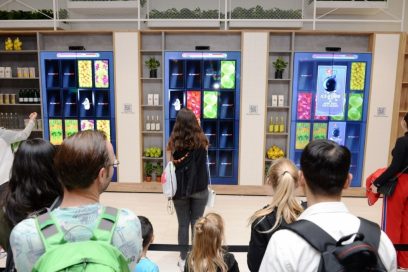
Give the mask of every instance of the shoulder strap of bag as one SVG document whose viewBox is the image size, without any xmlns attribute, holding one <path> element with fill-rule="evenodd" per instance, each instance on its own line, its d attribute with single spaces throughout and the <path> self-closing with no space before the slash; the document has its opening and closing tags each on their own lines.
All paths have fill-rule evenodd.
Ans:
<svg viewBox="0 0 408 272">
<path fill-rule="evenodd" d="M 211 172 L 210 174 L 209 162 L 208 153 L 208 149 L 206 149 L 206 159 L 207 169 L 209 180 L 209 185 L 210 189 L 212 185 Z"/>
<path fill-rule="evenodd" d="M 49 210 L 47 212 L 36 217 L 35 220 L 36 226 L 41 239 L 44 245 L 45 251 L 49 250 L 52 246 L 53 245 L 62 244 L 66 242 L 64 239 L 64 235 L 60 228 L 60 227 L 53 218 Z"/>
<path fill-rule="evenodd" d="M 99 217 L 99 221 L 96 228 L 95 228 L 93 232 L 93 236 L 91 240 L 105 241 L 106 242 L 111 243 L 112 238 L 114 229 L 115 229 L 116 225 L 118 219 L 119 211 L 117 208 L 109 207 L 104 207 L 102 212 Z"/>
<path fill-rule="evenodd" d="M 405 173 L 406 170 L 408 170 L 408 165 L 401 171 L 399 171 L 399 174 L 394 177 L 397 179 L 404 173 Z"/>
<path fill-rule="evenodd" d="M 360 217 L 359 216 L 360 222 L 360 226 L 358 232 L 364 234 L 364 241 L 370 244 L 376 249 L 378 249 L 380 241 L 381 231 L 379 226 L 375 223 Z"/>
<path fill-rule="evenodd" d="M 336 240 L 325 231 L 313 222 L 306 220 L 298 220 L 286 226 L 283 226 L 283 229 L 287 229 L 293 231 L 301 237 L 319 252 L 325 252 L 328 246 L 332 246 L 336 244 Z"/>
</svg>

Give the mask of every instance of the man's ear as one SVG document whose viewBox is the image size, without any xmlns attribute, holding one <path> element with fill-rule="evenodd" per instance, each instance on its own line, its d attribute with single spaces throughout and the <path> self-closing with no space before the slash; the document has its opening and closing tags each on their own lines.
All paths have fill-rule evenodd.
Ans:
<svg viewBox="0 0 408 272">
<path fill-rule="evenodd" d="M 300 187 L 304 187 L 306 186 L 306 182 L 302 171 L 300 170 L 298 171 L 299 181 L 299 185 Z"/>
<path fill-rule="evenodd" d="M 102 181 L 106 178 L 107 174 L 107 169 L 104 167 L 103 167 L 99 170 L 98 174 L 98 178 L 97 176 L 98 181 Z"/>
<path fill-rule="evenodd" d="M 344 184 L 343 189 L 345 189 L 349 188 L 353 177 L 354 176 L 350 173 L 349 172 L 345 183 Z"/>
</svg>

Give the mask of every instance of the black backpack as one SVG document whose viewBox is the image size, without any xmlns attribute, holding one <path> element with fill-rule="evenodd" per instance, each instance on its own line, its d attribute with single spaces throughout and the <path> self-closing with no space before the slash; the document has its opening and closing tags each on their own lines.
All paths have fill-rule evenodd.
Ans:
<svg viewBox="0 0 408 272">
<path fill-rule="evenodd" d="M 319 272 L 324 271 L 336 272 L 341 271 L 353 272 L 370 271 L 386 271 L 378 255 L 378 249 L 381 235 L 381 231 L 378 225 L 363 218 L 359 218 L 361 222 L 360 227 L 357 233 L 351 234 L 343 237 L 336 241 L 326 232 L 317 225 L 310 221 L 306 220 L 299 220 L 283 228 L 293 231 L 300 236 L 314 248 L 321 253 L 321 258 L 318 269 Z M 349 240 L 355 238 L 351 243 L 343 244 Z"/>
</svg>

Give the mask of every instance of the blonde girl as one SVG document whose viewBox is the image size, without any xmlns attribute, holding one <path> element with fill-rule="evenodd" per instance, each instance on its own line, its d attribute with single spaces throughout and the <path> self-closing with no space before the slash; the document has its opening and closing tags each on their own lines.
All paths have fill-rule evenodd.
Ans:
<svg viewBox="0 0 408 272">
<path fill-rule="evenodd" d="M 268 171 L 267 176 L 267 183 L 272 185 L 274 195 L 270 204 L 259 210 L 254 213 L 249 220 L 249 224 L 251 224 L 251 235 L 247 259 L 247 263 L 250 271 L 258 271 L 270 238 L 274 232 L 281 228 L 281 226 L 294 222 L 303 210 L 304 203 L 300 203 L 295 196 L 295 191 L 298 185 L 298 170 L 294 164 L 290 160 L 282 158 L 273 162 Z"/>
<path fill-rule="evenodd" d="M 208 213 L 207 215 L 198 219 L 194 227 L 195 231 L 195 235 L 194 235 L 192 251 L 188 254 L 185 269 L 186 272 L 191 272 L 193 271 L 200 272 L 204 271 L 209 272 L 234 272 L 239 271 L 238 265 L 233 254 L 226 252 L 222 247 L 222 243 L 224 239 L 224 223 L 222 218 L 219 214 L 213 213 Z"/>
</svg>

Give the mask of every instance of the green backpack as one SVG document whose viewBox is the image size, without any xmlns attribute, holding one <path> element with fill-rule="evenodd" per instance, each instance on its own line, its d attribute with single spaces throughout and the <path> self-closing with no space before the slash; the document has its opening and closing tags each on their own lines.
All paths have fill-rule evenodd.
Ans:
<svg viewBox="0 0 408 272">
<path fill-rule="evenodd" d="M 36 225 L 45 248 L 45 252 L 37 261 L 32 271 L 35 272 L 58 272 L 56 271 L 89 272 L 93 271 L 102 272 L 129 272 L 128 261 L 119 250 L 111 244 L 111 241 L 118 217 L 118 209 L 110 207 L 106 207 L 100 216 L 96 227 L 93 231 L 93 235 L 90 240 L 74 242 L 66 242 L 60 227 L 48 212 L 36 218 Z"/>
</svg>

